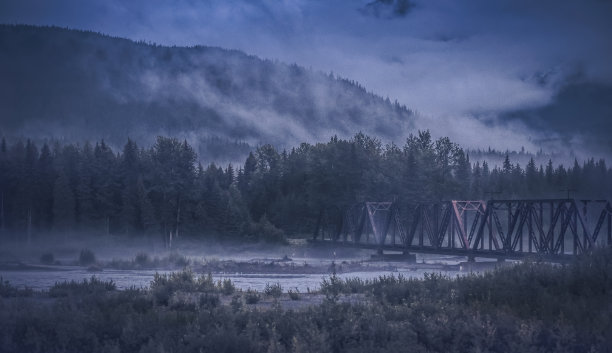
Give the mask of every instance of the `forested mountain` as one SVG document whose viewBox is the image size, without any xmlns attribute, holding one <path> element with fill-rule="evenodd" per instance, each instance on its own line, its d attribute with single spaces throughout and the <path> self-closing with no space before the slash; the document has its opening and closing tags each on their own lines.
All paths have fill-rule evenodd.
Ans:
<svg viewBox="0 0 612 353">
<path fill-rule="evenodd" d="M 335 135 L 348 138 L 357 130 L 384 138 L 403 140 L 411 123 L 412 112 L 406 108 L 370 93 L 357 83 L 300 67 L 261 59 L 238 51 L 209 47 L 167 47 L 105 36 L 97 33 L 48 27 L 0 25 L 0 134 L 7 137 L 22 136 L 39 140 L 51 137 L 69 141 L 100 140 L 119 147 L 129 138 L 143 145 L 151 145 L 157 135 L 173 136 L 188 140 L 207 159 L 236 160 L 236 156 L 215 155 L 230 150 L 242 158 L 248 151 L 243 149 L 246 143 L 255 146 L 261 143 L 270 143 L 276 146 L 291 146 L 304 141 L 319 141 Z M 226 146 L 208 147 L 211 138 L 229 142 Z"/>
<path fill-rule="evenodd" d="M 24 234 L 44 234 L 49 231 L 82 234 L 90 232 L 130 236 L 142 234 L 207 236 L 213 234 L 231 237 L 278 240 L 283 234 L 308 233 L 313 230 L 322 209 L 334 206 L 342 208 L 357 202 L 395 200 L 404 203 L 450 199 L 488 199 L 494 191 L 496 198 L 565 198 L 564 188 L 574 190 L 572 197 L 597 199 L 612 198 L 612 171 L 602 159 L 569 166 L 538 165 L 532 158 L 523 168 L 507 156 L 500 167 L 491 167 L 485 162 L 471 162 L 464 150 L 447 138 L 433 139 L 428 130 L 409 136 L 404 146 L 383 145 L 380 140 L 360 133 L 349 139 L 331 138 L 327 143 L 303 144 L 296 148 L 280 151 L 271 145 L 262 145 L 239 166 L 200 165 L 194 149 L 185 141 L 160 136 L 150 148 L 141 148 L 129 139 L 120 150 L 113 150 L 102 141 L 94 144 L 37 145 L 29 140 L 0 144 L 0 226 L 4 237 L 20 237 Z"/>
</svg>

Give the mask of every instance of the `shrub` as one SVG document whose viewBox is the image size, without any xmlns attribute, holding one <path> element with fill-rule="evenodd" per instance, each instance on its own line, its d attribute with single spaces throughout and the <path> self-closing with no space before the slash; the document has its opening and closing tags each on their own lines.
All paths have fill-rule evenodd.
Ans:
<svg viewBox="0 0 612 353">
<path fill-rule="evenodd" d="M 194 275 L 191 271 L 183 271 L 179 272 L 175 272 L 168 274 L 162 274 L 156 273 L 150 287 L 154 297 L 159 304 L 167 305 L 170 298 L 174 292 L 181 290 L 181 291 L 190 292 L 194 291 L 197 285 Z"/>
<path fill-rule="evenodd" d="M 230 279 L 224 279 L 220 287 L 221 288 L 221 292 L 225 295 L 230 295 L 234 293 L 235 289 L 235 287 L 233 283 Z"/>
<path fill-rule="evenodd" d="M 291 300 L 299 300 L 300 298 L 300 293 L 296 286 L 296 288 L 295 291 L 294 291 L 290 289 L 288 290 L 288 294 Z"/>
<path fill-rule="evenodd" d="M 47 252 L 48 253 L 43 253 L 40 258 L 40 262 L 44 264 L 53 264 L 55 260 L 54 257 L 53 253 Z"/>
<path fill-rule="evenodd" d="M 249 289 L 248 289 L 245 294 L 245 300 L 247 304 L 257 304 L 260 300 L 260 296 L 256 291 Z"/>
<path fill-rule="evenodd" d="M 203 308 L 213 308 L 219 306 L 220 302 L 220 297 L 216 294 L 205 293 L 204 295 L 200 296 L 199 301 L 199 306 Z"/>
<path fill-rule="evenodd" d="M 92 264 L 96 262 L 96 258 L 94 253 L 91 250 L 87 249 L 82 249 L 79 255 L 79 264 L 83 266 L 91 265 Z"/>
<path fill-rule="evenodd" d="M 344 280 L 343 289 L 345 292 L 352 293 L 359 293 L 364 291 L 366 287 L 366 283 L 360 278 L 358 277 L 355 277 L 351 278 L 347 278 Z"/>
<path fill-rule="evenodd" d="M 141 266 L 145 266 L 149 264 L 150 260 L 149 256 L 147 253 L 141 252 L 136 255 L 134 261 L 137 264 Z"/>
<path fill-rule="evenodd" d="M 0 297 L 6 297 L 4 298 L 16 296 L 15 293 L 17 292 L 17 288 L 13 287 L 9 282 L 10 281 L 4 281 L 1 276 L 0 279 Z"/>
<path fill-rule="evenodd" d="M 334 272 L 328 279 L 324 278 L 321 284 L 321 292 L 326 295 L 326 299 L 333 301 L 336 301 L 343 290 L 343 282 Z"/>
<path fill-rule="evenodd" d="M 284 232 L 275 226 L 268 220 L 266 215 L 264 214 L 258 223 L 254 226 L 254 232 L 259 240 L 270 242 L 281 243 L 286 241 Z"/>
<path fill-rule="evenodd" d="M 266 295 L 276 298 L 280 297 L 282 294 L 282 288 L 280 284 L 280 283 L 273 284 L 271 285 L 267 283 L 264 291 Z"/>
<path fill-rule="evenodd" d="M 182 311 L 195 312 L 197 309 L 197 302 L 194 297 L 189 294 L 181 292 L 177 292 L 172 295 L 168 302 L 168 306 L 171 310 L 178 311 Z"/>
<path fill-rule="evenodd" d="M 186 257 L 180 254 L 176 253 L 171 253 L 169 256 L 169 261 L 173 263 L 177 266 L 182 268 L 186 267 L 190 264 L 190 260 Z"/>
<path fill-rule="evenodd" d="M 152 300 L 141 295 L 131 300 L 131 304 L 134 311 L 141 314 L 145 313 L 149 311 L 153 308 L 153 304 Z"/>
<path fill-rule="evenodd" d="M 243 305 L 242 296 L 238 294 L 233 296 L 230 304 L 232 308 L 234 311 L 235 312 L 239 311 L 242 307 Z"/>
<path fill-rule="evenodd" d="M 93 276 L 89 279 L 84 279 L 81 283 L 73 280 L 69 282 L 65 281 L 60 283 L 57 283 L 49 289 L 49 296 L 54 297 L 80 296 L 85 295 L 98 294 L 116 290 L 116 285 L 112 280 L 108 281 L 103 281 Z"/>
<path fill-rule="evenodd" d="M 234 291 L 234 286 L 229 279 L 222 282 L 220 280 L 216 285 L 210 272 L 205 276 L 196 277 L 191 270 L 184 270 L 179 272 L 173 272 L 169 274 L 162 274 L 156 273 L 151 283 L 150 288 L 154 297 L 159 304 L 167 305 L 172 294 L 178 291 L 189 293 L 190 292 L 221 292 L 229 294 Z"/>
<path fill-rule="evenodd" d="M 8 298 L 9 297 L 27 297 L 32 296 L 33 290 L 29 288 L 20 289 L 11 285 L 9 281 L 5 281 L 1 276 L 0 279 L 0 297 Z"/>
</svg>

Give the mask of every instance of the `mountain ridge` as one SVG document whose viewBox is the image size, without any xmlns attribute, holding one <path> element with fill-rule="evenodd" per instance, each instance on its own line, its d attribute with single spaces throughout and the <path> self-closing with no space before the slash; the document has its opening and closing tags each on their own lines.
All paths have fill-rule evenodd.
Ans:
<svg viewBox="0 0 612 353">
<path fill-rule="evenodd" d="M 386 139 L 400 141 L 410 133 L 415 113 L 404 106 L 369 92 L 356 82 L 298 66 L 260 58 L 237 50 L 206 46 L 170 47 L 81 30 L 23 25 L 0 25 L 0 107 L 1 134 L 9 136 L 20 135 L 45 138 L 84 139 L 105 139 L 112 143 L 129 137 L 142 144 L 149 144 L 156 135 L 165 134 L 185 138 L 197 145 L 200 138 L 209 137 L 243 141 L 251 144 L 270 143 L 280 146 L 290 146 L 306 141 L 312 142 L 324 140 L 334 135 L 348 137 L 359 131 Z"/>
</svg>

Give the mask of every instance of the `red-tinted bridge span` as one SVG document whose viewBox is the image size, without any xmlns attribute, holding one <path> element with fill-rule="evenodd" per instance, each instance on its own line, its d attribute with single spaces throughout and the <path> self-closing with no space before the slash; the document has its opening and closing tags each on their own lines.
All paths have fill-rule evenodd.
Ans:
<svg viewBox="0 0 612 353">
<path fill-rule="evenodd" d="M 381 254 L 383 250 L 460 255 L 474 257 L 520 258 L 535 254 L 554 259 L 566 259 L 574 255 L 585 253 L 598 246 L 612 246 L 612 204 L 605 200 L 546 199 L 533 200 L 445 201 L 428 203 L 402 204 L 394 202 L 363 202 L 346 208 L 330 207 L 321 212 L 314 235 L 314 242 L 330 242 L 341 245 L 375 249 Z"/>
</svg>

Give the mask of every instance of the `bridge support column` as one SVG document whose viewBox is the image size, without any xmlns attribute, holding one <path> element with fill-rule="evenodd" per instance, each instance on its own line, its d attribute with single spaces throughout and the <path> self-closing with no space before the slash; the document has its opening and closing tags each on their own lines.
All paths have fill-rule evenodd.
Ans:
<svg viewBox="0 0 612 353">
<path fill-rule="evenodd" d="M 375 255 L 371 255 L 371 259 L 377 261 L 394 261 L 412 263 L 416 263 L 416 255 L 412 254 L 405 250 L 400 254 L 396 253 L 389 253 L 385 254 L 381 249 L 377 249 L 377 253 Z"/>
</svg>

